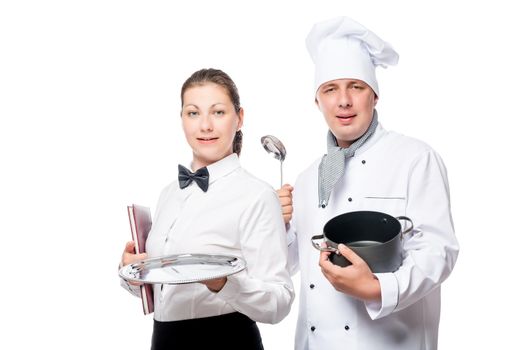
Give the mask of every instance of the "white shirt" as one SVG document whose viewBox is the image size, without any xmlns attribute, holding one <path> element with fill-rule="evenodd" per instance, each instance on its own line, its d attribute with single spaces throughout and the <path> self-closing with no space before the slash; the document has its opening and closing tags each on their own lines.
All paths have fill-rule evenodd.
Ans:
<svg viewBox="0 0 524 350">
<path fill-rule="evenodd" d="M 233 154 L 207 167 L 210 175 L 208 191 L 204 193 L 194 181 L 184 189 L 180 189 L 177 180 L 163 190 L 158 203 L 154 221 L 146 245 L 148 258 L 170 254 L 195 253 L 232 255 L 244 258 L 247 265 L 246 269 L 236 274 L 228 276 L 226 283 L 220 292 L 214 293 L 201 283 L 178 285 L 154 285 L 155 307 L 154 318 L 159 321 L 172 321 L 221 315 L 237 311 L 258 322 L 277 323 L 289 313 L 294 294 L 292 282 L 286 269 L 287 249 L 285 239 L 285 230 L 278 198 L 274 190 L 267 184 L 241 169 L 237 154 Z"/>
<path fill-rule="evenodd" d="M 363 350 L 374 349 L 437 349 L 438 327 L 440 312 L 440 284 L 448 277 L 455 263 L 459 248 L 455 237 L 450 208 L 448 183 L 445 166 L 437 153 L 420 141 L 392 132 L 387 132 L 379 125 L 371 139 L 357 151 L 354 157 L 347 160 L 344 174 L 332 193 L 327 208 L 318 208 L 318 169 L 320 158 L 300 175 L 295 185 L 294 196 L 294 214 L 288 234 L 289 248 L 289 268 L 293 271 L 301 270 L 301 294 L 296 336 L 296 349 L 322 350 L 355 349 Z M 381 302 L 364 302 L 335 290 L 319 270 L 319 252 L 312 247 L 310 240 L 313 235 L 323 234 L 323 225 L 335 215 L 358 210 L 370 210 L 384 212 L 396 217 L 407 216 L 413 220 L 415 228 L 404 240 L 402 266 L 394 273 L 375 273 L 381 285 Z"/>
</svg>

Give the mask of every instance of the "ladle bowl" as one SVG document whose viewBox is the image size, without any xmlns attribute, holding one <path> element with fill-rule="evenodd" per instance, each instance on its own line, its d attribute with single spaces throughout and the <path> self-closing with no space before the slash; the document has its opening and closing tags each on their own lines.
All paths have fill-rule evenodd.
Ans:
<svg viewBox="0 0 524 350">
<path fill-rule="evenodd" d="M 283 182 L 283 167 L 282 165 L 287 153 L 285 148 L 283 144 L 277 137 L 270 135 L 266 135 L 261 138 L 261 143 L 266 151 L 270 154 L 275 158 L 280 161 L 280 167 L 281 179 L 280 184 L 282 188 Z"/>
</svg>

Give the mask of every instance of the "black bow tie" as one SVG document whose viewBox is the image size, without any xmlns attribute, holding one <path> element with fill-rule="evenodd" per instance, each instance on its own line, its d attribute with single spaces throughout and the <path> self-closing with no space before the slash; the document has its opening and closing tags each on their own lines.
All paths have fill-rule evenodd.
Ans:
<svg viewBox="0 0 524 350">
<path fill-rule="evenodd" d="M 209 184 L 209 173 L 206 167 L 200 168 L 194 173 L 193 173 L 182 165 L 178 165 L 178 169 L 179 173 L 178 175 L 179 185 L 181 189 L 183 189 L 190 185 L 192 181 L 195 181 L 198 186 L 205 192 L 207 191 Z"/>
</svg>

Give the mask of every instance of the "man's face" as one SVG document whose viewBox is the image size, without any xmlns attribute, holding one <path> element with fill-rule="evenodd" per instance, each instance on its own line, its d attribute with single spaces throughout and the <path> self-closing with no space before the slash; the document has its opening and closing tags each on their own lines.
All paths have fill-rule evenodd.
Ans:
<svg viewBox="0 0 524 350">
<path fill-rule="evenodd" d="M 324 116 L 329 128 L 336 138 L 339 146 L 344 148 L 348 147 L 365 133 L 371 122 L 373 115 L 373 111 L 378 99 L 373 90 L 364 81 L 353 79 L 339 79 L 324 83 L 319 88 L 316 95 L 316 102 L 319 109 Z"/>
</svg>

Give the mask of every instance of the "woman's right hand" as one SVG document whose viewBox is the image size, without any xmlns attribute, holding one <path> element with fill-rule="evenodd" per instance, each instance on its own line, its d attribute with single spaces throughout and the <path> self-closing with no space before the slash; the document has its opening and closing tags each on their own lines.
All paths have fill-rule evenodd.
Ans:
<svg viewBox="0 0 524 350">
<path fill-rule="evenodd" d="M 280 202 L 282 209 L 282 213 L 285 224 L 288 224 L 292 218 L 293 208 L 292 194 L 293 188 L 290 184 L 284 184 L 281 189 L 277 190 L 277 192 Z"/>
<path fill-rule="evenodd" d="M 147 253 L 135 254 L 135 244 L 133 241 L 129 241 L 128 243 L 127 241 L 121 260 L 120 267 L 134 263 L 138 261 L 143 260 L 147 258 Z M 130 284 L 135 285 L 140 285 L 140 283 L 133 282 L 129 282 Z"/>
</svg>

